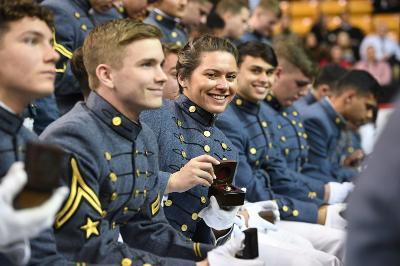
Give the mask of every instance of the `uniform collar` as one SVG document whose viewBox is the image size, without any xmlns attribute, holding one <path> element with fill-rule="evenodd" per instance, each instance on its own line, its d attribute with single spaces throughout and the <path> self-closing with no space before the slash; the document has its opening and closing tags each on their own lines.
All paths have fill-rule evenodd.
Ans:
<svg viewBox="0 0 400 266">
<path fill-rule="evenodd" d="M 313 94 L 311 90 L 309 90 L 307 94 L 304 97 L 304 98 L 308 105 L 310 105 L 316 102 L 317 102 L 317 100 Z"/>
<path fill-rule="evenodd" d="M 255 38 L 260 42 L 265 43 L 269 45 L 271 45 L 271 40 L 272 39 L 268 38 L 259 32 L 255 30 L 253 30 L 252 33 Z"/>
<path fill-rule="evenodd" d="M 95 92 L 91 92 L 86 102 L 86 106 L 101 120 L 111 128 L 118 134 L 129 140 L 134 141 L 140 132 L 142 128 L 140 124 L 135 123 L 129 119 L 117 110 L 109 103 L 99 95 Z"/>
<path fill-rule="evenodd" d="M 5 132 L 11 135 L 16 135 L 17 133 L 20 129 L 23 123 L 23 119 L 17 115 L 7 110 L 3 107 L 0 107 L 0 130 Z"/>
<path fill-rule="evenodd" d="M 178 99 L 175 101 L 182 110 L 189 116 L 203 125 L 208 127 L 213 126 L 216 118 L 216 115 L 208 112 L 203 109 L 194 103 L 188 98 L 184 95 L 180 95 Z"/>
<path fill-rule="evenodd" d="M 156 21 L 165 23 L 173 27 L 176 26 L 181 25 L 181 21 L 179 18 L 168 15 L 162 11 L 156 8 L 150 12 L 149 16 L 153 17 Z"/>
<path fill-rule="evenodd" d="M 258 104 L 253 103 L 244 99 L 238 95 L 236 95 L 231 104 L 244 111 L 251 114 L 256 115 L 259 113 L 260 105 Z"/>
<path fill-rule="evenodd" d="M 346 121 L 342 115 L 336 112 L 336 111 L 333 107 L 328 97 L 324 97 L 320 102 L 321 105 L 326 112 L 328 116 L 333 122 L 335 124 L 340 128 L 344 128 L 346 125 Z"/>
<path fill-rule="evenodd" d="M 272 91 L 268 93 L 265 99 L 265 102 L 269 105 L 274 109 L 278 111 L 282 108 L 281 104 L 279 102 L 275 96 L 274 96 Z"/>
<path fill-rule="evenodd" d="M 88 12 L 91 8 L 91 6 L 89 0 L 73 0 L 74 2 L 84 10 Z"/>
</svg>

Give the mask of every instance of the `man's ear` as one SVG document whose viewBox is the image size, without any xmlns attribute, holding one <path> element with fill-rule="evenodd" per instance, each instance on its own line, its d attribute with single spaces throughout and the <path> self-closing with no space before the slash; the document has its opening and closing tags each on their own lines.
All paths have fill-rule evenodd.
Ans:
<svg viewBox="0 0 400 266">
<path fill-rule="evenodd" d="M 281 66 L 277 66 L 275 71 L 277 79 L 278 78 L 279 79 L 282 73 L 283 69 Z"/>
<path fill-rule="evenodd" d="M 352 104 L 354 99 L 357 97 L 357 94 L 355 90 L 348 90 L 343 93 L 343 95 L 344 103 L 348 105 L 348 104 Z"/>
<path fill-rule="evenodd" d="M 329 85 L 325 84 L 322 84 L 318 86 L 318 90 L 320 93 L 321 97 L 327 96 L 329 95 L 331 90 L 330 89 Z"/>
<path fill-rule="evenodd" d="M 114 83 L 113 80 L 110 66 L 109 66 L 105 64 L 99 64 L 96 68 L 96 75 L 99 80 L 100 83 L 109 88 L 113 88 L 114 87 Z"/>
<path fill-rule="evenodd" d="M 184 89 L 187 87 L 187 79 L 185 78 L 180 74 L 177 75 L 177 80 L 180 86 Z"/>
</svg>

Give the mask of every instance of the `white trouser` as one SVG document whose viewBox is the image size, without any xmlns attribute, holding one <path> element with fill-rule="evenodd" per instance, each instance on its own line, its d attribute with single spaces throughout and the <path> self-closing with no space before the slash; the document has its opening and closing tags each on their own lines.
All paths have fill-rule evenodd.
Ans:
<svg viewBox="0 0 400 266">
<path fill-rule="evenodd" d="M 335 256 L 343 262 L 345 255 L 345 231 L 324 226 L 316 224 L 298 222 L 286 221 L 280 221 L 276 223 L 279 229 L 291 232 L 306 239 L 311 242 L 314 248 L 318 250 Z"/>
</svg>

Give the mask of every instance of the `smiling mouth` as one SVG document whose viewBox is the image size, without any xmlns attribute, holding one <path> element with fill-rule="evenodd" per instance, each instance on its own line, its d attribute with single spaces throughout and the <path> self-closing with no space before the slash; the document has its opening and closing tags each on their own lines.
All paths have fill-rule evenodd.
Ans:
<svg viewBox="0 0 400 266">
<path fill-rule="evenodd" d="M 223 101 L 230 95 L 224 95 L 212 94 L 208 94 L 209 96 L 218 101 Z"/>
</svg>

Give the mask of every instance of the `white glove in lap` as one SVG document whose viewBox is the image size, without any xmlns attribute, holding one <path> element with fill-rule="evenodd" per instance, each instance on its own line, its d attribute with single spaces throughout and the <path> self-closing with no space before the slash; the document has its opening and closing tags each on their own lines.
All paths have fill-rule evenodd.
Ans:
<svg viewBox="0 0 400 266">
<path fill-rule="evenodd" d="M 353 183 L 349 182 L 340 183 L 336 182 L 329 182 L 328 184 L 330 187 L 330 195 L 328 200 L 328 204 L 330 204 L 343 203 L 343 202 L 351 191 L 355 188 L 354 187 Z"/>
<path fill-rule="evenodd" d="M 260 201 L 262 202 L 250 203 L 246 203 L 242 208 L 246 209 L 249 215 L 248 226 L 250 228 L 252 227 L 256 228 L 261 232 L 266 232 L 270 230 L 276 231 L 277 229 L 276 225 L 268 221 L 260 216 L 261 211 L 262 212 L 272 212 L 276 221 L 279 221 L 280 218 L 278 206 L 277 206 L 276 202 L 272 201 Z"/>
<path fill-rule="evenodd" d="M 346 209 L 346 204 L 341 203 L 343 204 L 340 204 L 328 205 L 325 225 L 334 228 L 338 229 L 345 230 L 347 225 L 347 221 L 339 214 Z"/>
<path fill-rule="evenodd" d="M 210 204 L 199 212 L 199 217 L 201 217 L 208 226 L 216 230 L 223 230 L 228 229 L 232 227 L 235 220 L 236 215 L 240 207 L 233 207 L 229 210 L 225 210 L 220 208 L 216 199 L 213 195 L 210 198 Z"/>
</svg>

